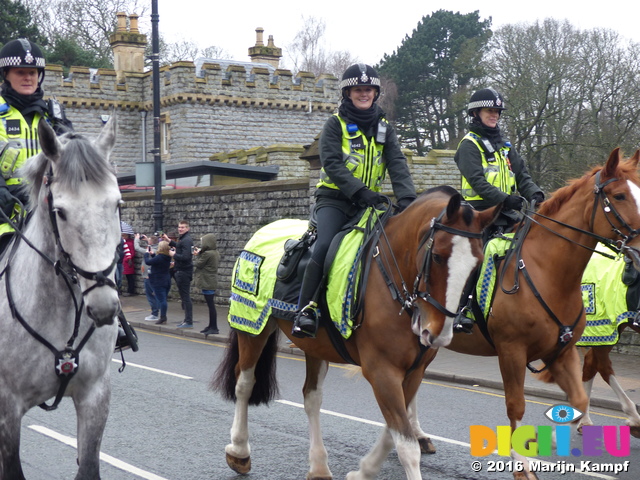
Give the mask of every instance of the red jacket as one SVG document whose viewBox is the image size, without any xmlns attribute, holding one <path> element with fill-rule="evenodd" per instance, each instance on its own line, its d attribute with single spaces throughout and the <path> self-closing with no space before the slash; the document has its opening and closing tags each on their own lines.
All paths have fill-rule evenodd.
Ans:
<svg viewBox="0 0 640 480">
<path fill-rule="evenodd" d="M 135 255 L 134 244 L 134 240 L 131 238 L 125 239 L 124 246 L 123 274 L 126 275 L 135 274 L 135 264 L 134 259 Z"/>
</svg>

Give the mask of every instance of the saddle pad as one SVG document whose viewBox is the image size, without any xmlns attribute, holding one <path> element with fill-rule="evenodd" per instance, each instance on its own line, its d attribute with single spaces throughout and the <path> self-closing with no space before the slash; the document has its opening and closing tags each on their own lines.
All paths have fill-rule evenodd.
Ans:
<svg viewBox="0 0 640 480">
<path fill-rule="evenodd" d="M 484 317 L 487 318 L 494 296 L 494 291 L 496 284 L 497 265 L 499 260 L 504 258 L 506 251 L 512 243 L 510 239 L 513 238 L 513 233 L 503 235 L 505 238 L 493 238 L 484 246 L 484 259 L 476 286 L 476 298 Z M 472 314 L 469 311 L 468 315 Z"/>
<path fill-rule="evenodd" d="M 256 335 L 262 331 L 271 312 L 273 305 L 276 300 L 272 298 L 276 279 L 276 270 L 279 262 L 284 252 L 284 245 L 287 240 L 301 237 L 308 228 L 308 221 L 292 219 L 283 219 L 271 223 L 258 230 L 249 241 L 236 260 L 232 274 L 231 294 L 228 320 L 230 325 L 234 328 Z M 297 305 L 278 305 L 279 309 L 297 309 Z"/>
<path fill-rule="evenodd" d="M 578 346 L 615 345 L 619 338 L 618 327 L 634 316 L 636 312 L 628 309 L 626 295 L 628 288 L 622 281 L 625 263 L 621 255 L 612 260 L 594 252 L 583 275 L 581 289 L 587 320 L 584 332 L 577 343 Z M 598 249 L 611 254 L 611 250 L 599 244 Z"/>
<path fill-rule="evenodd" d="M 262 331 L 271 313 L 280 314 L 297 311 L 299 306 L 274 296 L 277 266 L 284 252 L 284 245 L 287 240 L 300 238 L 309 226 L 307 221 L 288 219 L 274 222 L 258 230 L 245 247 L 236 261 L 232 276 L 231 294 L 228 321 L 233 328 L 255 335 Z M 359 255 L 363 247 L 364 233 L 370 218 L 369 209 L 355 227 L 336 237 L 336 242 L 340 242 L 329 271 L 325 296 L 330 318 L 345 339 L 349 338 L 352 332 L 352 318 L 355 314 L 356 300 L 360 277 L 360 268 Z M 328 256 L 327 263 L 332 261 Z"/>
</svg>

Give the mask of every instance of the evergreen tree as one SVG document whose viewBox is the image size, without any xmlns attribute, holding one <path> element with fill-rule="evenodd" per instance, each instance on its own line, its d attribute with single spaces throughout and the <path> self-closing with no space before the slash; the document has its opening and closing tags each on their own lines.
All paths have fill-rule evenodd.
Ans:
<svg viewBox="0 0 640 480">
<path fill-rule="evenodd" d="M 0 10 L 2 13 L 2 20 L 0 23 L 0 45 L 3 45 L 12 40 L 19 38 L 26 38 L 39 45 L 43 46 L 47 44 L 46 40 L 41 34 L 38 28 L 34 23 L 30 10 L 19 0 L 0 0 Z"/>
<path fill-rule="evenodd" d="M 397 129 L 403 146 L 416 150 L 418 154 L 423 155 L 433 148 L 455 148 L 465 129 L 464 107 L 472 90 L 474 81 L 482 76 L 480 66 L 483 53 L 491 34 L 490 26 L 491 20 L 480 21 L 478 11 L 464 15 L 443 10 L 439 10 L 421 20 L 411 36 L 407 36 L 393 55 L 385 55 L 378 68 L 380 74 L 395 83 L 397 90 L 397 98 L 395 106 Z"/>
</svg>

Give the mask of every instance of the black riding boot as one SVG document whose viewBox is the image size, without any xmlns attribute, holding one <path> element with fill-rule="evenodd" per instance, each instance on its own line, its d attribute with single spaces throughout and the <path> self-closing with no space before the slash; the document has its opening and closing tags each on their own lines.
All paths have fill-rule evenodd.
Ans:
<svg viewBox="0 0 640 480">
<path fill-rule="evenodd" d="M 311 259 L 305 270 L 299 301 L 300 309 L 296 317 L 292 331 L 292 335 L 298 338 L 303 338 L 307 337 L 314 338 L 317 330 L 317 294 L 323 275 L 323 267 L 314 260 Z"/>
<path fill-rule="evenodd" d="M 475 288 L 477 276 L 476 277 L 476 272 L 472 272 L 464 287 L 459 308 L 459 312 L 454 319 L 453 326 L 453 333 L 462 333 L 471 334 L 475 322 L 470 318 L 466 316 L 466 313 L 470 311 L 473 298 L 473 288 Z"/>
</svg>

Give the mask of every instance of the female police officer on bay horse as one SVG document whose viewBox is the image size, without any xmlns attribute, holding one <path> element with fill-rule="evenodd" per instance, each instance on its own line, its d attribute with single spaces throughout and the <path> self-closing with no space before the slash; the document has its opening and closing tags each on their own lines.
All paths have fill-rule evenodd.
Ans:
<svg viewBox="0 0 640 480">
<path fill-rule="evenodd" d="M 385 118 L 384 112 L 376 103 L 380 93 L 380 79 L 377 73 L 370 65 L 354 64 L 344 71 L 341 82 L 342 99 L 337 113 L 328 119 L 324 126 L 319 141 L 319 149 L 322 166 L 321 177 L 315 194 L 316 198 L 315 212 L 317 224 L 317 237 L 312 257 L 305 271 L 299 302 L 300 310 L 294 323 L 292 334 L 297 337 L 314 337 L 317 329 L 317 299 L 323 275 L 323 264 L 332 239 L 339 231 L 365 207 L 374 206 L 382 202 L 384 198 L 378 193 L 388 170 L 399 209 L 405 209 L 416 197 L 415 188 L 404 156 L 401 151 L 394 129 Z"/>
</svg>

